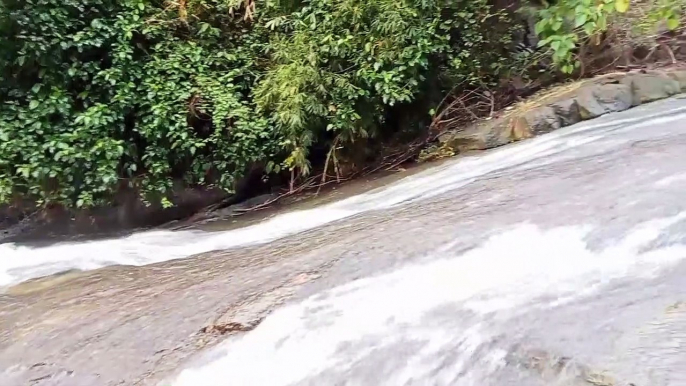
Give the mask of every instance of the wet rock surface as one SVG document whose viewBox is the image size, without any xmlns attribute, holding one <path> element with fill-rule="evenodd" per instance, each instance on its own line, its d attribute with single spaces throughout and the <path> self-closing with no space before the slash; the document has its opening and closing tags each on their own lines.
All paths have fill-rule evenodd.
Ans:
<svg viewBox="0 0 686 386">
<path fill-rule="evenodd" d="M 42 279 L 10 288 L 0 296 L 0 385 L 154 385 L 174 378 L 184 366 L 202 371 L 205 364 L 236 354 L 240 361 L 216 365 L 231 372 L 202 382 L 195 378 L 185 385 L 231 384 L 216 379 L 230 379 L 240 385 L 402 384 L 413 385 L 635 385 L 669 386 L 685 384 L 684 354 L 669 344 L 683 342 L 686 264 L 678 258 L 657 264 L 664 257 L 641 254 L 686 244 L 686 219 L 677 216 L 686 211 L 683 193 L 686 189 L 686 100 L 669 100 L 656 105 L 648 105 L 503 148 L 477 157 L 454 160 L 382 191 L 369 193 L 367 200 L 387 201 L 385 194 L 408 195 L 404 203 L 379 210 L 369 209 L 302 233 L 265 244 L 220 251 L 141 267 L 118 266 Z M 616 271 L 582 272 L 584 293 L 572 281 L 559 288 L 555 280 L 535 290 L 536 297 L 518 298 L 521 290 L 536 285 L 539 275 L 562 275 L 568 271 L 546 264 L 568 249 L 552 242 L 548 258 L 537 261 L 543 270 L 524 281 L 478 293 L 476 297 L 452 298 L 462 289 L 491 279 L 479 276 L 479 267 L 504 280 L 519 265 L 506 266 L 507 258 L 463 270 L 459 258 L 513 227 L 531 223 L 543 233 L 560 227 L 593 226 L 582 238 L 589 264 L 595 264 L 595 254 L 607 250 L 641 224 L 661 218 L 674 218 L 653 238 L 637 247 L 638 265 Z M 275 358 L 292 344 L 307 355 L 309 339 L 334 344 L 333 364 L 296 378 L 297 366 L 284 366 L 261 355 L 261 349 L 274 351 Z M 393 275 L 404 266 L 440 264 L 433 272 L 444 272 L 440 277 Z M 373 323 L 377 312 L 382 333 L 335 334 L 339 322 L 349 332 Z M 543 245 L 533 244 L 526 248 L 507 250 L 507 257 L 523 263 Z M 340 320 L 356 309 L 363 313 L 364 323 L 345 324 Z M 404 291 L 383 293 L 366 291 L 369 285 L 379 290 L 399 287 Z M 517 299 L 513 308 L 499 309 L 502 299 Z M 446 298 L 433 304 L 423 290 Z M 318 362 L 306 356 L 294 362 L 303 366 Z M 206 355 L 201 353 L 229 336 L 228 341 Z M 405 314 L 417 311 L 418 319 L 404 321 Z M 383 313 L 384 306 L 399 312 Z"/>
<path fill-rule="evenodd" d="M 201 209 L 222 200 L 228 194 L 218 189 L 189 189 L 178 187 L 172 196 L 177 206 L 164 209 L 160 204 L 150 205 L 143 202 L 135 190 L 125 189 L 115 196 L 112 206 L 70 211 L 60 207 L 54 207 L 38 209 L 33 202 L 21 202 L 8 206 L 0 206 L 0 242 L 21 242 L 48 243 L 66 239 L 87 239 L 99 237 L 111 237 L 119 235 L 129 234 L 135 231 L 160 225 L 180 219 L 187 218 Z"/>
</svg>

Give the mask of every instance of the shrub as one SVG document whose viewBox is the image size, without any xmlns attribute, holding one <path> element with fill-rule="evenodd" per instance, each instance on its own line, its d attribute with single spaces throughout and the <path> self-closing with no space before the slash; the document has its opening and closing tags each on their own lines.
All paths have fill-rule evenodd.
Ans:
<svg viewBox="0 0 686 386">
<path fill-rule="evenodd" d="M 657 0 L 653 1 L 629 0 L 561 0 L 548 3 L 539 12 L 539 20 L 536 25 L 536 33 L 542 38 L 538 45 L 550 48 L 553 53 L 552 57 L 555 64 L 562 72 L 570 74 L 581 65 L 577 55 L 579 46 L 587 44 L 600 44 L 603 35 L 613 23 L 622 24 L 622 29 L 632 29 L 633 31 L 624 31 L 631 41 L 648 36 L 654 40 L 655 27 L 671 30 L 677 29 L 683 16 L 684 0 Z M 637 8 L 639 12 L 628 17 L 621 17 L 630 10 L 630 6 Z M 626 19 L 630 20 L 630 25 L 626 27 Z"/>
<path fill-rule="evenodd" d="M 0 46 L 0 98 L 0 204 L 15 195 L 34 198 L 40 204 L 56 203 L 78 207 L 106 204 L 117 190 L 127 185 L 140 190 L 144 197 L 171 205 L 169 192 L 174 180 L 182 180 L 188 186 L 209 185 L 232 191 L 236 181 L 250 166 L 261 162 L 277 173 L 284 167 L 304 176 L 310 169 L 309 149 L 315 144 L 346 144 L 378 133 L 398 106 L 425 101 L 439 88 L 447 90 L 455 84 L 495 81 L 507 69 L 508 25 L 507 14 L 494 11 L 485 0 L 383 0 L 375 1 L 349 0 L 269 1 L 257 3 L 253 0 L 181 0 L 173 3 L 153 0 L 5 0 L 0 5 L 0 32 L 5 38 Z M 412 119 L 425 120 L 427 111 L 422 110 Z"/>
</svg>

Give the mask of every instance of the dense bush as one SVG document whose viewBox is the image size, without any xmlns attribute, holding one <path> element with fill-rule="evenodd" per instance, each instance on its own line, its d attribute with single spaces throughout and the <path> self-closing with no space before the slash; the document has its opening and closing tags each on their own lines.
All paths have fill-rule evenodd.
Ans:
<svg viewBox="0 0 686 386">
<path fill-rule="evenodd" d="M 448 89 L 454 85 L 495 81 L 508 66 L 509 26 L 506 12 L 497 12 L 484 0 L 311 0 L 307 1 L 201 0 L 1 0 L 0 5 L 0 73 L 0 204 L 19 194 L 46 203 L 86 206 L 105 204 L 114 192 L 128 184 L 140 190 L 147 198 L 169 203 L 167 194 L 174 180 L 181 180 L 189 186 L 213 185 L 230 191 L 247 168 L 260 162 L 274 171 L 289 169 L 298 174 L 309 173 L 309 149 L 314 145 L 347 144 L 380 131 L 398 105 L 409 105 L 425 99 L 437 87 Z M 417 120 L 428 118 L 426 110 L 418 112 Z"/>
<path fill-rule="evenodd" d="M 210 14 L 200 22 L 188 23 L 178 20 L 178 13 L 164 12 L 163 5 L 141 0 L 11 0 L 3 4 L 1 28 L 6 39 L 2 47 L 2 85 L 0 91 L 4 100 L 0 113 L 0 201 L 15 193 L 30 194 L 42 202 L 60 202 L 79 206 L 98 204 L 121 186 L 121 180 L 137 185 L 145 193 L 165 193 L 174 178 L 182 178 L 189 184 L 213 183 L 228 189 L 232 187 L 234 177 L 251 162 L 272 156 L 276 137 L 269 129 L 267 117 L 258 115 L 249 92 L 259 73 L 256 52 L 261 52 L 266 38 L 258 33 L 247 33 L 243 22 Z"/>
<path fill-rule="evenodd" d="M 642 37 L 648 37 L 651 44 L 655 44 L 655 37 L 661 32 L 674 31 L 680 26 L 686 4 L 685 0 L 634 0 L 632 4 L 630 0 L 563 0 L 552 2 L 539 11 L 535 32 L 542 37 L 539 45 L 550 49 L 555 64 L 565 73 L 572 73 L 582 64 L 578 56 L 579 47 L 599 44 L 603 36 L 614 23 L 616 29 L 638 29 L 638 31 L 624 31 L 636 44 Z M 630 23 L 626 23 L 621 16 L 630 10 L 630 6 L 637 9 L 639 13 L 629 15 Z M 614 42 L 620 44 L 633 42 Z"/>
</svg>

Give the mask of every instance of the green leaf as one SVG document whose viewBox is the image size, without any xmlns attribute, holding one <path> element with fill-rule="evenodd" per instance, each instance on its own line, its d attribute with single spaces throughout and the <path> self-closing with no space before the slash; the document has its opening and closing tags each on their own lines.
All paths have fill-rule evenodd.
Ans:
<svg viewBox="0 0 686 386">
<path fill-rule="evenodd" d="M 671 18 L 667 20 L 667 26 L 670 30 L 674 30 L 678 28 L 680 24 L 680 22 L 678 18 Z"/>
<path fill-rule="evenodd" d="M 588 15 L 585 13 L 580 13 L 582 14 L 577 14 L 575 20 L 575 28 L 585 25 L 588 19 Z"/>
<path fill-rule="evenodd" d="M 29 104 L 29 109 L 34 110 L 40 105 L 40 102 L 36 100 L 31 100 Z"/>
<path fill-rule="evenodd" d="M 593 35 L 595 32 L 596 27 L 596 23 L 592 22 L 590 23 L 588 23 L 584 24 L 583 29 L 584 27 L 584 32 L 589 36 Z"/>
<path fill-rule="evenodd" d="M 537 45 L 538 47 L 542 47 L 549 44 L 552 40 L 552 37 L 550 37 L 539 41 Z"/>
<path fill-rule="evenodd" d="M 630 1 L 628 0 L 615 0 L 615 8 L 618 12 L 623 13 L 627 12 L 629 8 Z"/>
</svg>

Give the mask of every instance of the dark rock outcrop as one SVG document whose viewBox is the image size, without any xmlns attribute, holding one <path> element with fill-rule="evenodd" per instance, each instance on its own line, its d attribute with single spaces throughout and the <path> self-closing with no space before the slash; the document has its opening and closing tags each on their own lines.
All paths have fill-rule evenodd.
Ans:
<svg viewBox="0 0 686 386">
<path fill-rule="evenodd" d="M 596 84 L 587 86 L 581 88 L 578 93 L 573 99 L 578 103 L 581 120 L 585 120 L 595 118 L 608 113 L 622 111 L 628 109 L 632 106 L 633 97 L 630 86 L 620 84 Z"/>
<path fill-rule="evenodd" d="M 172 221 L 189 217 L 201 209 L 218 202 L 226 196 L 226 192 L 218 189 L 183 189 L 179 188 L 174 195 L 175 206 L 171 208 L 164 208 L 160 205 L 149 205 L 143 202 L 134 190 L 121 191 L 115 198 L 114 205 L 84 210 L 68 210 L 59 206 L 37 209 L 34 204 L 29 202 L 19 203 L 9 206 L 0 207 L 0 242 L 30 241 L 43 242 L 58 237 L 86 238 L 116 235 L 137 229 L 156 226 Z"/>
<path fill-rule="evenodd" d="M 677 70 L 669 73 L 668 75 L 673 79 L 679 83 L 681 93 L 682 92 L 686 92 L 686 70 Z"/>
<path fill-rule="evenodd" d="M 562 127 L 567 126 L 578 123 L 582 120 L 579 104 L 576 99 L 567 99 L 549 104 L 559 119 L 560 124 Z"/>
<path fill-rule="evenodd" d="M 529 111 L 518 117 L 515 123 L 515 131 L 519 133 L 523 133 L 522 138 L 530 137 L 550 132 L 559 129 L 561 126 L 560 120 L 553 108 L 549 106 L 543 106 Z"/>
<path fill-rule="evenodd" d="M 439 141 L 460 152 L 475 150 L 486 150 L 504 145 L 512 141 L 511 136 L 511 129 L 512 123 L 510 117 L 501 118 L 478 122 L 456 133 L 446 133 L 446 135 L 439 137 Z"/>
<path fill-rule="evenodd" d="M 681 92 L 681 86 L 679 82 L 665 73 L 657 72 L 652 73 L 629 75 L 622 80 L 622 83 L 630 87 L 633 95 L 633 107 L 641 104 L 666 98 Z"/>
<path fill-rule="evenodd" d="M 440 142 L 458 152 L 488 149 L 553 131 L 589 119 L 595 118 L 609 113 L 623 111 L 640 104 L 666 98 L 686 90 L 686 70 L 674 69 L 667 71 L 654 71 L 642 73 L 618 73 L 580 82 L 574 87 L 560 93 L 554 93 L 541 97 L 534 103 L 529 103 L 513 110 L 498 118 L 475 123 L 465 128 L 442 134 L 439 138 Z"/>
</svg>

